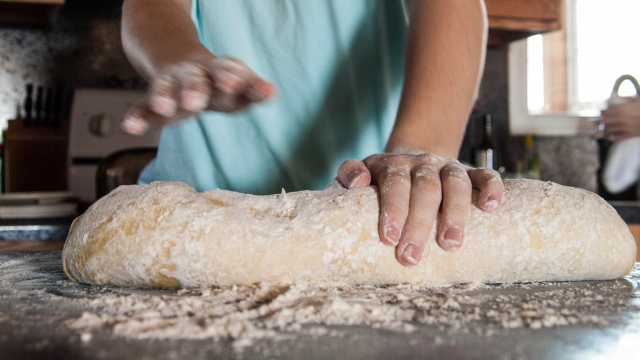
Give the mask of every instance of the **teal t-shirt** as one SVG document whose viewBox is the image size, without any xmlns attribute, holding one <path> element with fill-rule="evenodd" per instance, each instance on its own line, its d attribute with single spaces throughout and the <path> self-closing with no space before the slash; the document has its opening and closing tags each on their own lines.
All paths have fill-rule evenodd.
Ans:
<svg viewBox="0 0 640 360">
<path fill-rule="evenodd" d="M 157 157 L 142 173 L 139 182 L 143 184 L 158 180 L 181 181 L 201 191 L 219 188 L 254 194 L 278 193 L 283 188 L 287 191 L 324 188 L 336 176 L 339 165 L 348 158 L 362 159 L 372 154 L 382 152 L 392 129 L 398 107 L 402 82 L 406 21 L 402 0 L 192 0 L 192 17 L 198 29 L 201 42 L 217 56 L 232 56 L 240 59 L 261 76 L 273 82 L 278 88 L 278 97 L 266 103 L 253 106 L 247 111 L 233 114 L 206 112 L 186 121 L 166 127 L 162 131 Z"/>
</svg>

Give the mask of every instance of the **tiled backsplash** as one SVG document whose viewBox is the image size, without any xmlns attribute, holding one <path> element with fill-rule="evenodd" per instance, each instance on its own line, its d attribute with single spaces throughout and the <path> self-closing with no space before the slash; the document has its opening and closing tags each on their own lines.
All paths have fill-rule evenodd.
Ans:
<svg viewBox="0 0 640 360">
<path fill-rule="evenodd" d="M 597 141 L 593 138 L 587 137 L 545 137 L 537 139 L 537 147 L 539 154 L 541 179 L 556 182 L 562 184 L 581 188 L 595 192 L 597 191 L 597 172 L 600 166 Z"/>
<path fill-rule="evenodd" d="M 144 87 L 144 82 L 129 64 L 122 50 L 119 27 L 122 0 L 67 0 L 67 4 L 55 15 L 51 26 L 44 28 L 18 27 L 0 27 L 0 122 L 15 116 L 17 105 L 21 105 L 25 94 L 25 84 L 32 83 L 38 85 L 53 86 L 58 78 L 64 80 L 69 88 L 82 87 L 104 87 L 109 78 L 136 79 L 138 88 Z M 489 112 L 493 115 L 494 132 L 502 154 L 502 164 L 510 171 L 514 171 L 517 159 L 521 156 L 523 138 L 509 136 L 508 125 L 508 81 L 507 66 L 508 52 L 506 46 L 488 49 L 485 71 L 480 89 L 478 112 L 471 119 L 460 155 L 461 160 L 471 162 L 474 143 L 479 143 L 482 128 L 478 126 L 482 113 Z M 542 179 L 592 190 L 596 190 L 596 171 L 599 165 L 596 142 L 587 138 L 541 138 L 536 138 L 540 156 Z"/>
</svg>

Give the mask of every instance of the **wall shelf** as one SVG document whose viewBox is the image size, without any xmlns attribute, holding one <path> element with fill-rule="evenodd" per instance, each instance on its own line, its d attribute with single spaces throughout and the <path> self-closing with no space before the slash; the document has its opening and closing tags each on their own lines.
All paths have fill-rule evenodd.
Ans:
<svg viewBox="0 0 640 360">
<path fill-rule="evenodd" d="M 488 45 L 493 46 L 502 45 L 534 35 L 561 29 L 562 25 L 562 20 L 563 0 L 485 0 L 488 15 L 489 25 L 489 34 Z"/>
<path fill-rule="evenodd" d="M 49 23 L 55 11 L 65 3 L 65 0 L 0 0 L 0 24 L 21 25 L 45 25 Z"/>
</svg>

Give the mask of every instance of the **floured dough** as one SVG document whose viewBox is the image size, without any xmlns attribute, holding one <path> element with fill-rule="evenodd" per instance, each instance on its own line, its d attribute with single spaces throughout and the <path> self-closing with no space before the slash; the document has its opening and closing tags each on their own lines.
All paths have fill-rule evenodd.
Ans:
<svg viewBox="0 0 640 360">
<path fill-rule="evenodd" d="M 531 180 L 506 180 L 505 185 L 505 202 L 496 213 L 484 213 L 474 203 L 464 245 L 456 252 L 445 252 L 434 242 L 435 231 L 431 234 L 423 260 L 416 267 L 404 267 L 396 261 L 394 248 L 381 243 L 377 231 L 379 201 L 376 187 L 346 190 L 335 183 L 323 191 L 308 191 L 266 196 L 255 196 L 220 190 L 198 193 L 187 185 L 171 182 L 156 182 L 149 185 L 122 186 L 100 200 L 74 222 L 63 251 L 64 270 L 70 278 L 83 283 L 128 286 L 147 286 L 168 288 L 251 284 L 259 282 L 290 283 L 297 282 L 363 284 L 388 284 L 407 283 L 439 286 L 471 282 L 503 282 L 612 279 L 624 276 L 633 269 L 636 253 L 635 241 L 625 224 L 613 208 L 595 194 L 579 189 Z"/>
</svg>

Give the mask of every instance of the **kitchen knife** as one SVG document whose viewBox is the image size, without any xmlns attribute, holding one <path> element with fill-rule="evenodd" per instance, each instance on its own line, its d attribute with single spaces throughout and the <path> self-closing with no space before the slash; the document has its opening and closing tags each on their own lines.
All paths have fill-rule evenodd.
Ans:
<svg viewBox="0 0 640 360">
<path fill-rule="evenodd" d="M 24 127 L 28 127 L 31 125 L 33 118 L 32 119 L 33 101 L 33 85 L 31 84 L 27 84 L 26 87 L 26 95 L 24 109 L 25 107 L 25 112 Z"/>
</svg>

